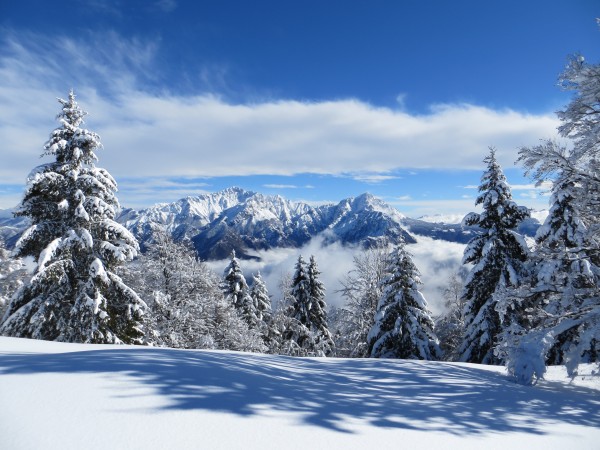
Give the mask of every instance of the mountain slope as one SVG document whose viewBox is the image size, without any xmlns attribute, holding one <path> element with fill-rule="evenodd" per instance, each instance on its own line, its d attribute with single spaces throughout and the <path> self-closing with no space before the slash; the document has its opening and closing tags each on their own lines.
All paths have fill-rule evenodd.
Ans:
<svg viewBox="0 0 600 450">
<path fill-rule="evenodd" d="M 280 196 L 267 196 L 233 187 L 220 192 L 182 199 L 175 203 L 158 205 L 138 212 L 130 210 L 123 211 L 118 220 L 132 230 L 143 246 L 150 240 L 152 227 L 163 227 L 173 234 L 175 239 L 188 239 L 192 241 L 200 257 L 204 259 L 223 259 L 233 250 L 241 257 L 251 257 L 254 251 L 282 247 L 300 247 L 316 236 L 322 236 L 326 243 L 337 242 L 369 246 L 376 245 L 384 240 L 395 242 L 402 237 L 408 243 L 416 242 L 411 233 L 460 242 L 469 241 L 473 231 L 463 229 L 459 224 L 449 229 L 442 224 L 433 224 L 405 217 L 394 208 L 369 194 L 343 200 L 339 203 L 314 207 L 306 203 L 289 201 Z"/>
<path fill-rule="evenodd" d="M 453 363 L 399 360 L 299 358 L 220 351 L 181 350 L 124 346 L 69 344 L 0 337 L 0 448 L 62 450 L 201 448 L 207 449 L 250 450 L 327 448 L 348 450 L 389 448 L 391 442 L 410 449 L 452 448 L 469 449 L 493 448 L 528 449 L 594 449 L 600 439 L 600 418 L 598 414 L 599 382 L 598 376 L 580 376 L 571 384 L 560 367 L 551 368 L 547 378 L 534 387 L 522 387 L 508 380 L 501 367 Z M 585 365 L 582 373 L 590 373 L 592 365 Z"/>
<path fill-rule="evenodd" d="M 175 202 L 159 204 L 142 210 L 123 209 L 117 220 L 133 232 L 144 250 L 152 237 L 152 229 L 164 228 L 177 240 L 191 240 L 202 259 L 210 260 L 227 258 L 233 249 L 240 258 L 253 258 L 257 251 L 283 247 L 299 248 L 318 236 L 325 244 L 336 242 L 347 245 L 375 246 L 386 240 L 397 242 L 401 237 L 408 243 L 414 243 L 416 235 L 463 244 L 469 241 L 478 230 L 458 224 L 437 223 L 408 218 L 391 206 L 367 193 L 332 204 L 314 206 L 301 202 L 294 202 L 277 195 L 269 196 L 236 188 L 229 188 L 222 191 L 183 198 Z M 13 219 L 9 211 L 2 211 L 0 215 L 0 234 L 11 248 L 27 225 L 27 219 Z M 520 231 L 531 237 L 539 225 L 536 220 L 531 219 L 522 225 Z"/>
</svg>

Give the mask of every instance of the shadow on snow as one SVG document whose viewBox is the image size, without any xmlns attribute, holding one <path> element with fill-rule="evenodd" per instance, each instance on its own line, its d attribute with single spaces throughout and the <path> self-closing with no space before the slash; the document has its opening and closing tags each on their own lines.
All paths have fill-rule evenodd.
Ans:
<svg viewBox="0 0 600 450">
<path fill-rule="evenodd" d="M 219 411 L 245 416 L 260 415 L 263 409 L 299 413 L 301 422 L 343 432 L 350 432 L 346 422 L 359 420 L 376 427 L 440 431 L 455 434 L 476 434 L 486 432 L 520 432 L 543 434 L 540 422 L 568 423 L 600 428 L 600 397 L 595 390 L 558 383 L 545 382 L 535 387 L 525 387 L 512 383 L 504 375 L 469 366 L 416 361 L 315 359 L 238 353 L 139 348 L 110 349 L 58 354 L 25 354 L 0 356 L 0 373 L 10 374 L 63 373 L 123 373 L 141 383 L 151 387 L 170 401 L 166 409 Z"/>
</svg>

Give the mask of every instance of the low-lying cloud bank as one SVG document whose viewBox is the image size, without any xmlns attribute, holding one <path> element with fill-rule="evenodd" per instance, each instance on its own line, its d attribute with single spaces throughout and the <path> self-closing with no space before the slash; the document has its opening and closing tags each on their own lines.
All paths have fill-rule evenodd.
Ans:
<svg viewBox="0 0 600 450">
<path fill-rule="evenodd" d="M 321 272 L 321 278 L 326 288 L 326 300 L 329 305 L 343 306 L 346 300 L 336 291 L 341 288 L 340 282 L 353 268 L 353 257 L 362 250 L 356 247 L 344 246 L 338 243 L 325 245 L 322 237 L 317 237 L 301 248 L 297 249 L 287 248 L 257 252 L 260 261 L 240 261 L 246 279 L 250 284 L 252 275 L 260 270 L 274 302 L 281 298 L 279 283 L 285 274 L 293 274 L 299 254 L 307 261 L 313 254 Z M 446 286 L 448 278 L 459 269 L 465 245 L 418 236 L 417 243 L 408 245 L 407 249 L 413 256 L 413 260 L 421 273 L 422 291 L 428 301 L 430 309 L 435 316 L 444 311 L 444 302 L 440 290 Z M 226 267 L 229 261 L 210 261 L 208 265 L 220 275 Z"/>
</svg>

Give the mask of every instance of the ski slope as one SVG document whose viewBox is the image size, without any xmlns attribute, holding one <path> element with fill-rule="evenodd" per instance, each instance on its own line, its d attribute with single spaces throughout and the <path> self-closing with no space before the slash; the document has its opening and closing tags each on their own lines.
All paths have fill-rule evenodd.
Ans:
<svg viewBox="0 0 600 450">
<path fill-rule="evenodd" d="M 519 386 L 507 379 L 503 368 L 468 364 L 417 361 L 299 358 L 220 351 L 180 350 L 141 347 L 68 344 L 0 337 L 0 449 L 57 449 L 229 449 L 425 449 L 599 449 L 600 435 L 600 379 L 592 373 L 596 366 L 583 366 L 582 375 L 571 383 L 562 367 L 550 368 L 547 379 L 532 387 Z"/>
</svg>

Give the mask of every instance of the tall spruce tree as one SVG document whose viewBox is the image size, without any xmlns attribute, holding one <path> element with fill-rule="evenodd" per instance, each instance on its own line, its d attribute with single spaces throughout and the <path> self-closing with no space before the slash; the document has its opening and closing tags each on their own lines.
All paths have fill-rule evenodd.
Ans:
<svg viewBox="0 0 600 450">
<path fill-rule="evenodd" d="M 487 364 L 499 364 L 500 360 L 493 352 L 503 326 L 496 308 L 496 294 L 508 287 L 518 285 L 525 272 L 524 264 L 528 256 L 528 248 L 524 239 L 516 230 L 518 224 L 530 214 L 525 207 L 519 207 L 512 199 L 511 192 L 501 168 L 496 159 L 494 149 L 490 147 L 490 153 L 484 160 L 488 168 L 483 174 L 479 188 L 480 193 L 476 200 L 476 205 L 482 205 L 483 210 L 481 214 L 471 213 L 466 216 L 463 222 L 468 225 L 474 225 L 480 228 L 482 232 L 469 242 L 464 252 L 463 263 L 475 264 L 468 275 L 462 296 L 465 304 L 464 314 L 465 336 L 458 353 L 460 361 Z"/>
<path fill-rule="evenodd" d="M 317 333 L 318 338 L 317 346 L 325 355 L 329 355 L 333 354 L 334 346 L 332 336 L 328 328 L 327 319 L 327 306 L 325 300 L 325 288 L 319 277 L 321 273 L 318 268 L 315 257 L 311 255 L 307 268 L 307 272 L 310 300 L 310 309 L 309 313 L 310 321 L 309 329 Z"/>
<path fill-rule="evenodd" d="M 547 364 L 564 363 L 570 375 L 575 375 L 580 362 L 596 361 L 600 359 L 600 225 L 600 165 L 598 157 L 600 147 L 600 64 L 586 64 L 580 55 L 572 57 L 560 79 L 561 86 L 576 93 L 566 109 L 557 113 L 562 123 L 558 129 L 561 136 L 572 141 L 572 146 L 568 148 L 550 139 L 538 146 L 521 148 L 519 160 L 523 165 L 527 174 L 532 176 L 538 183 L 552 182 L 551 208 L 548 217 L 536 235 L 537 245 L 531 266 L 531 274 L 522 289 L 511 292 L 502 310 L 509 312 L 516 307 L 526 308 L 527 316 L 506 333 L 499 351 L 504 353 L 509 371 L 520 382 L 528 384 L 543 376 Z"/>
<path fill-rule="evenodd" d="M 116 198 L 117 184 L 107 171 L 95 166 L 97 158 L 94 152 L 102 146 L 97 134 L 81 127 L 86 114 L 78 105 L 72 90 L 67 100 L 59 99 L 62 109 L 57 118 L 62 125 L 53 131 L 44 148 L 43 156 L 51 156 L 55 161 L 36 167 L 29 176 L 27 188 L 16 215 L 29 217 L 32 225 L 23 235 L 17 245 L 17 256 L 31 256 L 38 262 L 35 274 L 13 297 L 0 330 L 3 335 L 72 342 L 105 343 L 139 343 L 143 335 L 142 318 L 145 303 L 111 270 L 118 265 L 133 258 L 138 250 L 138 244 L 132 234 L 113 220 L 120 206 Z"/>
<path fill-rule="evenodd" d="M 427 303 L 423 295 L 418 289 L 420 282 L 418 270 L 414 264 L 410 255 L 405 248 L 405 244 L 402 242 L 393 249 L 389 258 L 385 276 L 381 282 L 382 294 L 379 300 L 374 324 L 367 337 L 370 356 L 376 358 L 392 358 L 434 360 L 439 359 L 440 355 L 439 344 L 434 332 L 434 323 L 427 308 Z"/>
<path fill-rule="evenodd" d="M 289 308 L 288 314 L 291 319 L 287 325 L 287 329 L 283 334 L 284 340 L 291 343 L 285 344 L 290 348 L 295 348 L 294 353 L 300 356 L 316 355 L 321 356 L 330 356 L 333 352 L 333 340 L 327 326 L 325 309 L 324 288 L 318 277 L 320 273 L 317 267 L 315 259 L 311 256 L 311 263 L 307 265 L 301 254 L 297 261 L 291 284 L 291 291 L 292 303 Z"/>
</svg>

